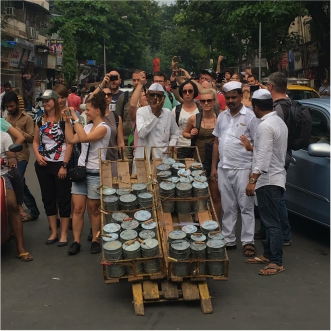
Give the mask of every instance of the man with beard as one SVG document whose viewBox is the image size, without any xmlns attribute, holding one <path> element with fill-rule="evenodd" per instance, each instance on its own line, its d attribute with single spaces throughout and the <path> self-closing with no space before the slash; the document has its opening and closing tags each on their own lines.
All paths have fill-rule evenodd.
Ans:
<svg viewBox="0 0 331 331">
<path fill-rule="evenodd" d="M 259 122 L 254 113 L 242 104 L 242 87 L 240 82 L 231 82 L 224 84 L 223 89 L 228 109 L 220 113 L 213 133 L 219 139 L 215 139 L 213 149 L 211 172 L 211 179 L 218 184 L 222 200 L 223 215 L 222 222 L 222 231 L 227 249 L 237 249 L 235 230 L 238 213 L 238 205 L 240 209 L 242 222 L 241 240 L 245 256 L 254 256 L 255 252 L 254 237 L 255 218 L 254 217 L 254 197 L 248 197 L 245 190 L 251 169 L 252 161 L 252 153 L 250 153 L 241 145 L 240 136 L 244 134 L 252 144 L 254 135 Z"/>
<path fill-rule="evenodd" d="M 147 91 L 147 100 L 149 105 L 139 108 L 136 115 L 136 122 L 139 140 L 138 141 L 138 146 L 146 146 L 148 158 L 150 154 L 151 147 L 156 146 L 160 147 L 164 145 L 164 148 L 158 148 L 154 149 L 154 157 L 159 158 L 164 157 L 163 152 L 166 152 L 168 146 L 176 146 L 180 133 L 174 117 L 170 111 L 163 107 L 165 96 L 165 92 L 162 85 L 154 82 Z M 137 147 L 135 154 L 135 158 L 144 158 L 143 148 Z"/>
<path fill-rule="evenodd" d="M 123 95 L 123 91 L 120 90 L 121 81 L 120 74 L 116 71 L 111 71 L 108 73 L 109 79 L 108 87 L 110 88 L 112 95 L 112 100 L 109 106 L 110 111 L 116 111 L 116 105 L 119 98 L 122 93 Z"/>
<path fill-rule="evenodd" d="M 31 193 L 27 185 L 26 185 L 24 176 L 27 166 L 29 159 L 30 152 L 28 143 L 32 143 L 34 138 L 34 123 L 31 117 L 23 110 L 19 108 L 19 101 L 17 96 L 14 91 L 10 91 L 5 94 L 3 98 L 3 102 L 8 112 L 8 117 L 7 115 L 6 120 L 24 136 L 25 140 L 23 144 L 23 151 L 16 153 L 18 161 L 17 167 L 21 174 L 23 178 L 24 182 L 24 196 L 23 200 L 26 206 L 30 210 L 30 214 L 23 217 L 23 221 L 30 221 L 34 220 L 38 218 L 40 213 L 37 206 L 35 199 Z"/>
</svg>

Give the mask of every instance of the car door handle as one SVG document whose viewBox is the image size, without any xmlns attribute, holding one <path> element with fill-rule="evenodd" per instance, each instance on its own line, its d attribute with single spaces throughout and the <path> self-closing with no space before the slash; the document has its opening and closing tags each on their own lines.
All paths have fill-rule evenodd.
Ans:
<svg viewBox="0 0 331 331">
<path fill-rule="evenodd" d="M 291 157 L 290 167 L 291 166 L 292 167 L 296 165 L 296 159 L 293 157 Z"/>
</svg>

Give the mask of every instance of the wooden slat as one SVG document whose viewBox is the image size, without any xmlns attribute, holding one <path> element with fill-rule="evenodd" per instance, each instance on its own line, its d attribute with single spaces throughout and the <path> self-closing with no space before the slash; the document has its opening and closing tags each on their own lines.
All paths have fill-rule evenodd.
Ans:
<svg viewBox="0 0 331 331">
<path fill-rule="evenodd" d="M 111 163 L 106 161 L 101 163 L 101 182 L 100 184 L 104 186 L 111 187 L 113 186 L 112 177 L 111 167 Z"/>
<path fill-rule="evenodd" d="M 173 231 L 174 229 L 172 217 L 171 213 L 163 213 L 163 220 L 165 227 L 166 236 L 165 237 L 165 241 L 167 241 L 169 232 Z"/>
<path fill-rule="evenodd" d="M 163 295 L 166 299 L 177 299 L 179 298 L 178 287 L 177 289 L 177 284 L 172 283 L 171 281 L 165 280 L 161 282 L 161 286 Z"/>
<path fill-rule="evenodd" d="M 199 291 L 198 287 L 196 283 L 193 283 L 189 280 L 184 280 L 182 284 L 183 297 L 185 301 L 199 300 L 200 298 Z"/>
<path fill-rule="evenodd" d="M 209 220 L 211 220 L 212 219 L 210 214 L 209 211 L 202 211 L 204 212 L 199 212 L 197 213 L 200 226 L 201 228 L 201 224 L 202 225 L 204 221 Z M 216 219 L 215 221 L 217 221 Z"/>
<path fill-rule="evenodd" d="M 193 223 L 193 221 L 192 217 L 190 213 L 184 213 L 186 214 L 180 213 L 178 213 L 178 219 L 179 223 Z"/>
<path fill-rule="evenodd" d="M 118 161 L 118 187 L 121 188 L 131 187 L 130 175 L 129 168 L 129 163 L 125 161 Z"/>
<path fill-rule="evenodd" d="M 131 276 L 133 277 L 129 277 L 127 278 L 128 282 L 132 282 L 141 281 L 143 280 L 143 276 Z"/>
<path fill-rule="evenodd" d="M 141 282 L 137 282 L 132 284 L 133 299 L 133 303 L 134 307 L 135 315 L 142 316 L 144 316 L 144 307 L 142 290 L 142 286 Z"/>
<path fill-rule="evenodd" d="M 208 286 L 206 282 L 201 282 L 203 283 L 198 283 L 198 285 L 200 297 L 201 308 L 204 314 L 209 314 L 213 312 L 210 295 L 209 293 Z"/>
<path fill-rule="evenodd" d="M 189 169 L 190 165 L 195 162 L 197 162 L 193 159 L 186 158 L 185 161 L 186 168 Z"/>
<path fill-rule="evenodd" d="M 140 183 L 147 183 L 148 181 L 148 177 L 147 173 L 146 164 L 145 160 L 135 160 L 136 166 L 137 178 L 137 182 Z"/>
<path fill-rule="evenodd" d="M 158 299 L 159 297 L 158 283 L 155 281 L 143 281 L 143 296 L 145 300 L 154 299 Z"/>
<path fill-rule="evenodd" d="M 160 164 L 162 163 L 162 159 L 154 159 L 152 165 L 152 175 L 155 176 L 156 179 L 156 167 Z"/>
</svg>

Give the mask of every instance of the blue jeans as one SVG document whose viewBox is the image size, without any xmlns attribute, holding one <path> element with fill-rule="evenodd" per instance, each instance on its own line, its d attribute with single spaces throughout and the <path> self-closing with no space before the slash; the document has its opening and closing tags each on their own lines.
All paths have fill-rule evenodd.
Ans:
<svg viewBox="0 0 331 331">
<path fill-rule="evenodd" d="M 283 248 L 284 237 L 283 236 L 282 219 L 288 216 L 284 198 L 284 189 L 281 187 L 272 185 L 268 185 L 258 188 L 256 191 L 258 202 L 258 207 L 261 219 L 262 222 L 266 229 L 266 241 L 264 244 L 264 252 L 263 256 L 268 259 L 271 263 L 282 266 Z"/>
<path fill-rule="evenodd" d="M 17 168 L 20 172 L 22 175 L 24 183 L 24 197 L 23 199 L 24 203 L 29 210 L 32 217 L 37 217 L 41 214 L 37 206 L 35 199 L 31 193 L 27 185 L 26 184 L 24 175 L 25 173 L 28 162 L 25 160 L 23 160 L 19 162 L 18 161 Z"/>
</svg>

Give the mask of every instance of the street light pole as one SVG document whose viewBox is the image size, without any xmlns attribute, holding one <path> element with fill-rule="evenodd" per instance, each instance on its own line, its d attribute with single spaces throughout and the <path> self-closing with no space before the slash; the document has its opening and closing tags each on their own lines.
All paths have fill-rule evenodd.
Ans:
<svg viewBox="0 0 331 331">
<path fill-rule="evenodd" d="M 105 42 L 105 38 L 104 40 L 104 75 L 105 77 L 107 72 L 106 67 L 106 55 Z"/>
<path fill-rule="evenodd" d="M 259 22 L 259 49 L 258 53 L 259 52 L 258 56 L 259 70 L 259 82 L 261 82 L 261 22 Z M 261 4 L 261 0 L 260 1 L 260 6 Z"/>
</svg>

